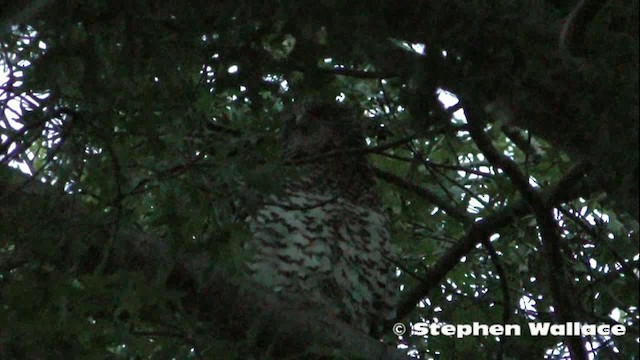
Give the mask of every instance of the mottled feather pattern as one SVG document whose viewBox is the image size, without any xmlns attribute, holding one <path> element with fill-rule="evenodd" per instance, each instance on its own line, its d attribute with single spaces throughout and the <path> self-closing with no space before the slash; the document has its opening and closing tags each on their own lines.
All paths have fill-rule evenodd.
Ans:
<svg viewBox="0 0 640 360">
<path fill-rule="evenodd" d="M 389 260 L 391 256 L 389 221 L 378 201 L 373 180 L 365 158 L 358 156 L 343 156 L 300 167 L 303 176 L 288 181 L 284 195 L 279 197 L 271 195 L 264 199 L 264 204 L 250 220 L 250 227 L 253 237 L 249 245 L 254 254 L 249 266 L 254 279 L 280 293 L 304 297 L 304 301 L 313 306 L 323 309 L 364 331 L 371 332 L 376 324 L 393 316 L 396 289 L 394 285 L 393 266 Z M 297 144 L 305 144 L 304 139 L 298 139 Z M 314 145 L 320 142 L 314 138 Z"/>
</svg>

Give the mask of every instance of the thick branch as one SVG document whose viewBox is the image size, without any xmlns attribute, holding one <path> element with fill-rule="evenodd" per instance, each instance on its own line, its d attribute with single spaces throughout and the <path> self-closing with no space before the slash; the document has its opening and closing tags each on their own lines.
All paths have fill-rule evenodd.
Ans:
<svg viewBox="0 0 640 360">
<path fill-rule="evenodd" d="M 210 270 L 212 261 L 205 256 L 176 258 L 171 247 L 161 239 L 149 235 L 136 228 L 122 227 L 119 239 L 126 241 L 123 248 L 114 249 L 104 267 L 104 272 L 126 271 L 141 272 L 151 279 L 167 264 L 175 264 L 167 286 L 188 294 L 180 300 L 186 309 L 213 324 L 224 329 L 219 333 L 228 334 L 230 342 L 248 336 L 256 336 L 256 326 L 260 340 L 276 353 L 283 356 L 309 351 L 309 345 L 330 349 L 337 354 L 352 354 L 369 359 L 407 359 L 406 355 L 337 319 L 327 317 L 325 313 L 301 306 L 289 299 L 282 299 L 271 291 L 233 276 L 221 269 Z M 91 229 L 91 243 L 100 251 L 111 235 L 111 219 L 98 209 L 94 212 L 73 195 L 56 193 L 55 189 L 37 181 L 28 186 L 14 185 L 25 179 L 16 171 L 4 168 L 0 173 L 0 186 L 4 191 L 0 207 L 0 228 L 9 229 L 17 226 L 24 231 L 6 234 L 5 241 L 16 246 L 13 250 L 0 256 L 0 270 L 9 271 L 33 261 L 40 225 L 47 224 L 48 236 L 58 236 L 65 241 L 75 241 L 83 230 Z M 95 252 L 90 251 L 85 254 L 86 259 L 67 261 L 53 258 L 48 260 L 60 265 L 59 271 L 72 271 L 78 275 L 95 272 L 101 259 Z M 194 279 L 202 279 L 204 273 L 207 281 L 203 286 L 190 286 L 199 282 Z M 256 347 L 255 352 L 266 351 Z"/>
<path fill-rule="evenodd" d="M 571 48 L 578 48 L 578 50 L 584 50 L 584 43 L 583 39 L 588 25 L 595 17 L 606 2 L 601 0 L 579 0 L 565 20 L 559 38 L 559 50 L 564 59 L 568 60 L 572 58 Z"/>
</svg>

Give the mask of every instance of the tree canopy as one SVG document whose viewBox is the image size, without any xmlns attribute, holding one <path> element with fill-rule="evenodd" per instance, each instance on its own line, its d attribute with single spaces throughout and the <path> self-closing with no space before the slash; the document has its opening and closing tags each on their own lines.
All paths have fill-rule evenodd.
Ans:
<svg viewBox="0 0 640 360">
<path fill-rule="evenodd" d="M 0 4 L 0 229 L 0 358 L 111 358 L 115 359 L 320 357 L 331 358 L 538 358 L 638 358 L 639 321 L 638 180 L 638 1 L 383 1 L 168 2 L 43 0 Z M 393 257 L 400 283 L 397 321 L 406 325 L 423 321 L 451 324 L 526 324 L 530 322 L 625 324 L 625 336 L 424 336 L 394 335 L 391 322 L 379 341 L 313 311 L 293 311 L 276 296 L 246 280 L 244 244 L 250 235 L 244 218 L 255 209 L 260 194 L 281 192 L 285 178 L 300 175 L 281 158 L 281 139 L 284 120 L 295 105 L 309 101 L 340 102 L 361 113 L 367 148 L 343 150 L 366 153 L 377 177 L 377 188 L 392 222 Z M 335 154 L 318 154 L 306 163 Z"/>
</svg>

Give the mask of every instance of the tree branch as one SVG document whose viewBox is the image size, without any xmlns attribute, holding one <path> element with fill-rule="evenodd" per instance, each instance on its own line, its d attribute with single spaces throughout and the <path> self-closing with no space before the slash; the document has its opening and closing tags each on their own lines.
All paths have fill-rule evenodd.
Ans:
<svg viewBox="0 0 640 360">
<path fill-rule="evenodd" d="M 416 139 L 417 135 L 409 135 L 398 140 L 372 147 L 358 147 L 342 149 L 333 150 L 316 155 L 310 156 L 295 160 L 288 161 L 287 164 L 296 165 L 308 163 L 312 163 L 318 160 L 345 155 L 362 155 L 372 153 L 379 153 L 383 151 L 406 143 L 415 139 Z"/>
<path fill-rule="evenodd" d="M 563 60 L 567 61 L 572 58 L 571 47 L 581 47 L 580 50 L 583 50 L 584 44 L 583 38 L 586 31 L 586 28 L 590 21 L 594 19 L 597 14 L 607 1 L 599 0 L 579 0 L 565 20 L 559 36 L 559 50 Z"/>
<path fill-rule="evenodd" d="M 440 208 L 455 219 L 464 224 L 469 224 L 472 220 L 470 216 L 465 212 L 451 205 L 428 190 L 387 171 L 372 166 L 373 173 L 379 178 L 387 182 L 410 191 L 418 195 L 434 205 Z"/>
<path fill-rule="evenodd" d="M 577 319 L 574 313 L 578 305 L 571 297 L 574 292 L 572 283 L 568 281 L 561 249 L 561 241 L 558 226 L 553 216 L 553 207 L 545 201 L 538 191 L 529 185 L 529 179 L 520 170 L 515 162 L 498 151 L 484 132 L 485 123 L 479 110 L 472 101 L 465 101 L 465 113 L 470 126 L 470 135 L 478 147 L 494 167 L 502 169 L 533 209 L 541 233 L 543 250 L 549 264 L 548 273 L 548 279 L 550 291 L 555 304 L 558 320 L 563 323 Z M 581 338 L 575 337 L 566 337 L 567 344 L 574 359 L 587 359 L 585 348 Z"/>
<path fill-rule="evenodd" d="M 221 334 L 228 334 L 229 341 L 238 341 L 238 337 L 258 336 L 261 341 L 274 351 L 274 357 L 309 355 L 309 344 L 333 351 L 330 355 L 354 354 L 366 359 L 408 359 L 406 354 L 381 342 L 337 319 L 327 317 L 324 312 L 300 305 L 288 298 L 284 300 L 272 291 L 250 281 L 241 280 L 216 266 L 211 271 L 211 265 L 216 263 L 204 255 L 177 257 L 172 247 L 159 238 L 145 233 L 141 230 L 129 226 L 121 228 L 123 246 L 111 252 L 104 267 L 104 273 L 124 271 L 140 272 L 150 279 L 156 279 L 157 273 L 169 264 L 175 264 L 166 286 L 187 294 L 180 301 L 187 311 L 198 314 L 198 318 L 214 323 L 222 328 Z M 21 186 L 24 176 L 15 170 L 5 168 L 0 171 L 0 188 L 9 190 L 0 206 L 0 228 L 7 229 L 17 226 L 23 231 L 6 234 L 5 241 L 15 247 L 7 253 L 0 254 L 0 269 L 8 271 L 35 261 L 33 239 L 41 231 L 41 227 L 28 228 L 25 224 L 42 224 L 46 219 L 48 236 L 57 236 L 71 242 L 77 235 L 79 228 L 93 228 L 91 243 L 100 249 L 110 236 L 111 218 L 98 209 L 91 211 L 77 195 L 60 194 L 52 187 L 36 182 L 27 187 Z M 71 271 L 78 275 L 94 272 L 99 265 L 101 257 L 89 250 L 81 260 L 48 259 L 67 268 L 59 268 L 58 271 Z M 31 204 L 49 204 L 55 211 L 45 206 L 37 207 Z M 261 347 L 251 350 L 260 353 L 266 351 Z M 195 279 L 208 279 L 203 285 Z"/>
<path fill-rule="evenodd" d="M 401 319 L 408 315 L 423 298 L 427 296 L 429 292 L 443 281 L 447 273 L 459 264 L 460 258 L 467 255 L 484 238 L 488 238 L 503 227 L 512 224 L 515 219 L 531 213 L 531 208 L 528 202 L 522 199 L 507 206 L 487 217 L 472 224 L 466 232 L 465 236 L 456 242 L 430 269 L 423 278 L 424 279 L 419 285 L 405 293 L 399 303 L 397 310 L 397 319 Z M 547 204 L 557 204 L 567 202 L 580 196 L 586 196 L 594 190 L 586 186 L 581 180 L 584 175 L 585 164 L 581 164 L 569 170 L 567 174 L 555 184 L 549 187 L 547 191 L 541 195 Z"/>
</svg>

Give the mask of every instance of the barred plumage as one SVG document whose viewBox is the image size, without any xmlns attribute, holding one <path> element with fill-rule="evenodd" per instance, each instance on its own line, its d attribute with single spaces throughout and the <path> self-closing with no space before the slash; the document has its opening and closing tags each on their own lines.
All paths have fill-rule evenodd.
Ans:
<svg viewBox="0 0 640 360">
<path fill-rule="evenodd" d="M 285 132 L 285 160 L 300 163 L 302 177 L 287 181 L 284 197 L 269 196 L 250 222 L 253 238 L 250 244 L 254 256 L 249 266 L 255 279 L 271 288 L 284 294 L 301 295 L 315 306 L 319 306 L 366 332 L 371 332 L 376 324 L 392 316 L 395 303 L 395 289 L 393 285 L 393 267 L 389 260 L 391 252 L 387 217 L 381 207 L 374 186 L 374 179 L 364 156 L 349 152 L 304 163 L 304 159 L 338 149 L 350 149 L 363 144 L 363 137 L 355 130 L 353 114 L 337 105 L 324 104 L 311 107 L 289 124 Z"/>
</svg>

